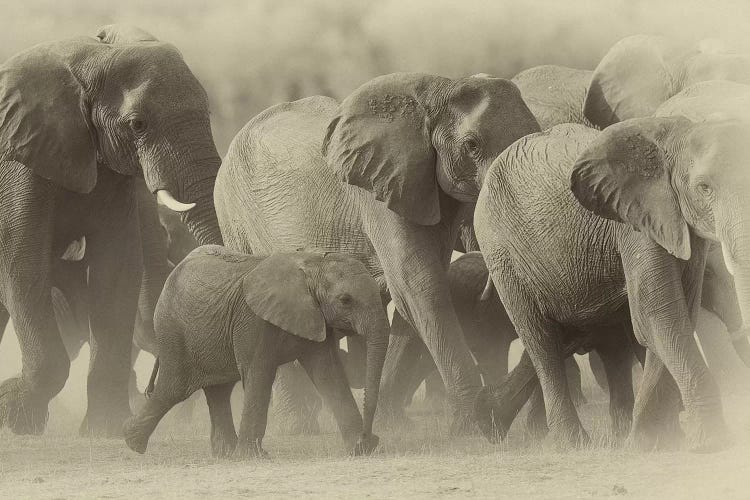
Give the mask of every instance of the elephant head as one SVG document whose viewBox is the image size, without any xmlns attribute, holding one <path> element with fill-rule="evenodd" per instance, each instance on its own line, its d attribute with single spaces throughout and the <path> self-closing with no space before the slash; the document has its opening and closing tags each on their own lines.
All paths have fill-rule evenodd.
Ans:
<svg viewBox="0 0 750 500">
<path fill-rule="evenodd" d="M 750 83 L 750 55 L 731 53 L 706 48 L 708 44 L 701 44 L 696 47 L 685 47 L 664 37 L 637 35 L 622 39 L 611 48 L 594 71 L 587 94 L 584 109 L 585 117 L 601 129 L 624 119 L 650 116 L 665 101 L 682 90 L 698 82 L 713 80 L 727 80 L 742 83 Z"/>
<path fill-rule="evenodd" d="M 691 256 L 690 234 L 720 242 L 727 269 L 734 275 L 744 325 L 750 323 L 750 207 L 746 200 L 750 187 L 750 171 L 746 168 L 750 153 L 750 125 L 740 121 L 730 120 L 695 123 L 683 117 L 653 117 L 628 120 L 605 129 L 583 152 L 574 166 L 571 179 L 573 193 L 583 206 L 601 216 L 626 223 L 643 232 L 674 256 L 687 261 Z"/>
<path fill-rule="evenodd" d="M 517 87 L 508 80 L 488 77 L 452 79 L 422 74 L 397 73 L 373 79 L 359 88 L 342 102 L 336 115 L 330 123 L 323 144 L 323 153 L 329 163 L 346 183 L 366 189 L 395 212 L 413 222 L 423 225 L 433 225 L 440 221 L 439 189 L 463 203 L 476 201 L 484 174 L 498 154 L 520 137 L 540 130 L 539 126 L 524 102 Z"/>
<path fill-rule="evenodd" d="M 352 257 L 340 254 L 300 252 L 294 255 L 282 254 L 269 257 L 248 274 L 243 283 L 246 301 L 255 314 L 286 331 L 306 339 L 318 342 L 326 340 L 328 327 L 352 331 L 365 338 L 367 349 L 363 431 L 365 437 L 371 436 L 373 420 L 377 403 L 381 374 L 389 338 L 390 327 L 385 309 L 382 304 L 379 287 L 361 262 Z"/>
<path fill-rule="evenodd" d="M 19 162 L 38 175 L 67 190 L 88 194 L 97 183 L 97 168 L 107 168 L 124 175 L 143 175 L 151 192 L 157 192 L 170 208 L 183 211 L 192 208 L 183 218 L 201 243 L 222 243 L 213 206 L 213 185 L 220 162 L 212 137 L 206 93 L 177 50 L 171 45 L 154 40 L 131 42 L 127 36 L 110 36 L 105 33 L 102 39 L 83 37 L 37 45 L 13 57 L 0 66 L 0 160 Z M 178 203 L 175 198 L 194 203 Z"/>
</svg>

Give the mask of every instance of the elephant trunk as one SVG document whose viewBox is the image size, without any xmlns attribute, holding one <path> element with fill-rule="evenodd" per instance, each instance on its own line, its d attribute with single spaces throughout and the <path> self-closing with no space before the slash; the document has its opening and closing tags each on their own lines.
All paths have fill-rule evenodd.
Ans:
<svg viewBox="0 0 750 500">
<path fill-rule="evenodd" d="M 742 321 L 742 327 L 738 329 L 730 329 L 734 348 L 738 355 L 746 366 L 750 367 L 750 342 L 747 335 L 750 331 L 750 211 L 740 209 L 740 216 L 725 219 L 729 224 L 717 227 L 719 234 L 725 236 L 721 240 L 724 262 L 729 273 L 733 275 Z M 725 213 L 738 214 L 737 210 L 727 209 Z"/>
<path fill-rule="evenodd" d="M 223 241 L 214 205 L 213 192 L 216 177 L 215 175 L 192 184 L 186 191 L 189 193 L 195 193 L 189 199 L 197 205 L 194 208 L 181 214 L 181 219 L 185 223 L 197 242 L 201 245 L 214 244 L 219 245 L 223 245 Z"/>
<path fill-rule="evenodd" d="M 367 353 L 363 411 L 363 436 L 370 436 L 372 433 L 372 427 L 378 400 L 382 371 L 385 360 L 389 337 L 389 325 L 384 313 L 382 317 L 375 324 L 375 328 L 368 328 L 365 335 L 366 339 Z"/>
<path fill-rule="evenodd" d="M 223 244 L 213 200 L 214 185 L 221 161 L 211 135 L 210 123 L 207 116 L 199 116 L 173 127 L 172 134 L 155 154 L 142 160 L 144 177 L 150 191 L 155 192 L 162 203 L 169 208 L 180 213 L 182 219 L 199 244 Z"/>
</svg>

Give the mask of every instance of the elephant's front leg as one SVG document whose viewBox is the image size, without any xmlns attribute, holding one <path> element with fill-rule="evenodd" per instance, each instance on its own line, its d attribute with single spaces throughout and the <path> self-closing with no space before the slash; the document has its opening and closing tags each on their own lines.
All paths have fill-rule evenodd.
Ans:
<svg viewBox="0 0 750 500">
<path fill-rule="evenodd" d="M 645 423 L 661 413 L 650 408 L 651 403 L 658 404 L 659 399 L 652 394 L 667 385 L 667 378 L 670 373 L 678 387 L 690 422 L 690 448 L 696 451 L 708 451 L 727 446 L 727 434 L 718 387 L 707 367 L 693 336 L 695 321 L 700 297 L 705 259 L 705 242 L 695 237 L 691 238 L 692 256 L 689 262 L 679 261 L 642 233 L 631 232 L 621 237 L 620 250 L 626 277 L 628 297 L 635 336 L 650 349 L 646 362 L 646 374 L 652 382 L 641 386 L 638 394 L 633 432 L 637 434 L 653 428 L 658 422 Z M 637 441 L 651 441 L 646 432 L 643 436 L 635 436 Z M 660 366 L 662 362 L 668 373 Z"/>
<path fill-rule="evenodd" d="M 83 434 L 112 437 L 121 435 L 122 422 L 130 415 L 128 390 L 131 373 L 131 356 L 134 324 L 136 315 L 142 268 L 142 261 L 137 220 L 132 214 L 132 198 L 121 200 L 120 210 L 112 216 L 111 223 L 91 236 L 89 246 L 91 252 L 89 278 L 91 305 L 90 321 L 91 327 L 91 354 L 87 386 L 88 400 L 88 411 L 79 431 Z"/>
<path fill-rule="evenodd" d="M 426 345 L 443 379 L 454 414 L 453 430 L 460 432 L 474 428 L 473 408 L 476 396 L 481 386 L 480 375 L 464 337 L 449 291 L 447 271 L 458 228 L 454 220 L 458 211 L 455 201 L 441 197 L 441 205 L 445 207 L 442 222 L 434 226 L 421 226 L 406 220 L 390 210 L 382 203 L 375 200 L 366 193 L 358 193 L 364 229 L 376 251 L 384 272 L 392 299 L 398 311 L 415 329 Z"/>
<path fill-rule="evenodd" d="M 324 343 L 312 346 L 298 359 L 307 372 L 324 401 L 333 414 L 348 449 L 353 450 L 354 455 L 369 454 L 374 450 L 378 443 L 377 435 L 362 436 L 363 428 L 362 418 L 348 384 L 344 368 L 338 355 L 337 342 L 330 336 Z"/>
<path fill-rule="evenodd" d="M 22 356 L 22 370 L 20 375 L 3 381 L 0 385 L 0 426 L 8 426 L 17 434 L 42 433 L 46 425 L 48 403 L 63 387 L 68 376 L 70 363 L 56 323 L 51 298 L 51 270 L 54 218 L 54 189 L 49 183 L 34 175 L 22 165 L 15 163 L 2 163 L 0 167 L 8 180 L 0 185 L 0 197 L 3 201 L 3 208 L 0 212 L 0 237 L 3 249 L 0 261 L 0 299 L 13 321 Z"/>
<path fill-rule="evenodd" d="M 316 392 L 314 386 L 305 372 L 296 362 L 283 364 L 278 369 L 273 391 L 273 416 L 278 422 L 278 428 L 282 434 L 290 435 L 319 434 L 320 430 L 318 419 L 318 415 L 322 406 L 321 401 Z"/>
</svg>

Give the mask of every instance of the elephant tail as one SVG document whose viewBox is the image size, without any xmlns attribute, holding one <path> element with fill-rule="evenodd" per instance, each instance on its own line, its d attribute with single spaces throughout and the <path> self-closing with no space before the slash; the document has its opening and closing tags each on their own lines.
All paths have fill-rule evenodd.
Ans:
<svg viewBox="0 0 750 500">
<path fill-rule="evenodd" d="M 150 377 L 149 382 L 145 390 L 144 394 L 147 399 L 150 398 L 153 392 L 156 379 L 159 368 L 159 359 L 160 358 L 156 357 L 153 369 Z"/>
</svg>

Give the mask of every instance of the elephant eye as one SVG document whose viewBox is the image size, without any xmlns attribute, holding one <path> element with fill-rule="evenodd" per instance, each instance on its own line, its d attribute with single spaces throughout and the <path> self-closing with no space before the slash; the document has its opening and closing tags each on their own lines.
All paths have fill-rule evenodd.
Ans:
<svg viewBox="0 0 750 500">
<path fill-rule="evenodd" d="M 352 297 L 348 294 L 344 294 L 340 295 L 339 300 L 342 304 L 346 306 L 350 306 L 351 305 L 353 301 Z"/>
<path fill-rule="evenodd" d="M 130 128 L 136 135 L 140 135 L 144 133 L 146 129 L 146 122 L 138 118 L 134 118 L 129 121 Z"/>
<path fill-rule="evenodd" d="M 475 139 L 471 139 L 471 138 L 466 140 L 464 144 L 467 151 L 470 155 L 475 157 L 479 155 L 480 151 L 479 143 Z"/>
<path fill-rule="evenodd" d="M 712 188 L 708 184 L 704 182 L 701 182 L 697 184 L 697 188 L 700 193 L 705 196 L 710 196 L 713 192 Z"/>
</svg>

